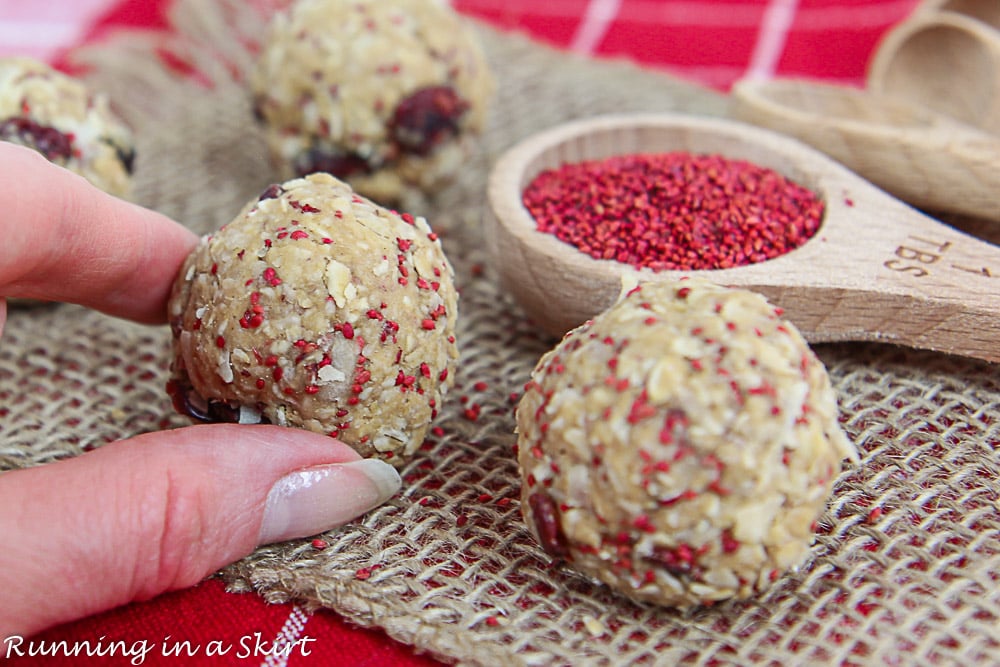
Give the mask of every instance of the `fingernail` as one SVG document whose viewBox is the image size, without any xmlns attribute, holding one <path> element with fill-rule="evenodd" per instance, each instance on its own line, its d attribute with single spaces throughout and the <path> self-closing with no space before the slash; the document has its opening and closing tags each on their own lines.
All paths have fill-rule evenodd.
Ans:
<svg viewBox="0 0 1000 667">
<path fill-rule="evenodd" d="M 345 523 L 380 505 L 393 496 L 401 488 L 401 479 L 394 467 L 376 459 L 363 459 L 357 461 L 311 468 L 291 473 L 277 481 L 268 494 L 258 544 L 267 544 L 316 534 Z"/>
</svg>

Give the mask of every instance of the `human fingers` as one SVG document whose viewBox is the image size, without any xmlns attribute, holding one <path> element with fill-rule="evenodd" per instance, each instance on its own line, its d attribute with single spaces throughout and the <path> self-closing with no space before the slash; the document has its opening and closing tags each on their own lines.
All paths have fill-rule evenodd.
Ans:
<svg viewBox="0 0 1000 667">
<path fill-rule="evenodd" d="M 48 627 L 136 600 L 147 599 L 165 591 L 191 586 L 221 567 L 248 554 L 258 545 L 315 534 L 349 521 L 389 499 L 400 488 L 400 476 L 391 466 L 375 459 L 364 459 L 338 440 L 301 430 L 271 426 L 204 425 L 140 435 L 61 462 L 0 474 L 0 535 L 4 535 L 4 548 L 0 552 L 0 586 L 5 602 L 0 607 L 0 638 L 30 635 Z"/>
<path fill-rule="evenodd" d="M 162 322 L 165 317 L 165 302 L 180 265 L 198 241 L 194 233 L 163 215 L 104 193 L 79 176 L 52 163 L 33 150 L 0 141 L 0 233 L 4 240 L 0 247 L 0 295 L 79 303 L 111 314 L 144 322 Z"/>
</svg>

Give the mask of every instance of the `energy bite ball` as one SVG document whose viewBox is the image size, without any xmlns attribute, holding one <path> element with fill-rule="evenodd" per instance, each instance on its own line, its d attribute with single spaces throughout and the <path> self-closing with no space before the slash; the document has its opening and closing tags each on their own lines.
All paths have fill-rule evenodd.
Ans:
<svg viewBox="0 0 1000 667">
<path fill-rule="evenodd" d="M 854 449 L 838 425 L 836 400 L 825 370 L 797 331 L 760 295 L 694 280 L 640 285 L 601 315 L 570 332 L 536 367 L 517 410 L 518 456 L 523 476 L 522 511 L 530 528 L 548 553 L 638 600 L 683 607 L 748 596 L 769 586 L 781 573 L 797 567 L 809 551 L 814 524 L 823 509 L 843 458 L 857 458 Z"/>
<path fill-rule="evenodd" d="M 131 176 L 135 152 L 131 130 L 111 109 L 105 95 L 89 92 L 83 83 L 44 64 L 27 58 L 0 58 L 0 140 L 22 145 L 38 151 L 51 161 L 82 176 L 99 188 L 111 194 L 126 198 L 130 196 L 132 187 Z"/>
<path fill-rule="evenodd" d="M 458 304 L 452 270 L 436 236 L 423 218 L 393 212 L 355 194 L 347 185 L 324 173 L 272 186 L 214 235 L 206 236 L 185 262 L 169 299 L 168 314 L 174 339 L 174 358 L 169 389 L 177 409 L 199 420 L 288 425 L 337 437 L 363 454 L 402 463 L 421 443 L 452 381 L 457 349 L 454 332 Z"/>
<path fill-rule="evenodd" d="M 398 200 L 408 188 L 429 190 L 455 174 L 463 165 L 485 123 L 487 105 L 494 83 L 473 32 L 447 4 L 439 0 L 297 0 L 286 14 L 276 15 L 252 78 L 255 113 L 264 126 L 273 161 L 285 179 L 323 170 L 349 182 L 357 191 L 380 201 Z"/>
</svg>

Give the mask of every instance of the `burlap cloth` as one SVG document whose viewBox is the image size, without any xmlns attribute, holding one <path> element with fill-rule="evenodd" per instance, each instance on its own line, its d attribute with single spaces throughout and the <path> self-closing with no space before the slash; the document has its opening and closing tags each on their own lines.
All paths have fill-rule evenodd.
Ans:
<svg viewBox="0 0 1000 667">
<path fill-rule="evenodd" d="M 808 563 L 757 599 L 684 613 L 638 604 L 551 564 L 527 532 L 519 513 L 511 393 L 519 391 L 538 357 L 555 342 L 540 338 L 515 304 L 496 288 L 479 233 L 485 181 L 492 160 L 517 139 L 566 119 L 620 110 L 677 110 L 722 114 L 725 100 L 702 89 L 622 63 L 588 63 L 480 26 L 500 86 L 482 152 L 463 172 L 460 181 L 431 200 L 407 202 L 441 232 L 461 287 L 460 338 L 462 354 L 458 383 L 425 447 L 403 472 L 405 487 L 395 499 L 356 522 L 323 536 L 330 547 L 317 550 L 308 539 L 265 548 L 220 573 L 235 591 L 256 591 L 270 600 L 329 607 L 359 624 L 384 628 L 390 635 L 448 662 L 472 665 L 1000 664 L 1000 516 L 998 512 L 1000 399 L 996 365 L 874 344 L 818 345 L 840 397 L 844 427 L 863 453 L 863 464 L 841 475 Z M 273 180 L 240 78 L 264 23 L 263 15 L 234 0 L 180 2 L 173 13 L 176 37 L 123 36 L 76 54 L 92 66 L 91 83 L 108 91 L 138 133 L 137 200 L 203 232 L 227 222 L 245 201 Z M 12 311 L 0 352 L 0 470 L 42 464 L 141 432 L 185 425 L 164 394 L 168 356 L 167 328 L 136 326 L 71 305 Z M 172 74 L 182 59 L 197 65 L 201 84 Z"/>
</svg>

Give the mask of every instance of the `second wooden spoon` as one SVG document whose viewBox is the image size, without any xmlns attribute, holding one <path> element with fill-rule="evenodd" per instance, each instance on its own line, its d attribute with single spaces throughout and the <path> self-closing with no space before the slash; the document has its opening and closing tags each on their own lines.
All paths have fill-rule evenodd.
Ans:
<svg viewBox="0 0 1000 667">
<path fill-rule="evenodd" d="M 820 150 L 886 191 L 918 208 L 1000 221 L 1000 138 L 954 121 L 948 117 L 886 95 L 847 87 L 804 80 L 780 79 L 765 81 L 740 81 L 732 88 L 730 113 L 734 118 L 792 136 Z"/>
</svg>

